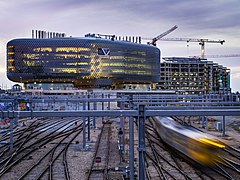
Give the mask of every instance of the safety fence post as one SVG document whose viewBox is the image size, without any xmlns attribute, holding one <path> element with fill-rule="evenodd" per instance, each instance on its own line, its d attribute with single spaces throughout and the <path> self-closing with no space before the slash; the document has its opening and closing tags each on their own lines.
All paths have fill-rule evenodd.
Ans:
<svg viewBox="0 0 240 180">
<path fill-rule="evenodd" d="M 124 153 L 125 145 L 124 141 L 125 137 L 125 125 L 124 127 L 125 120 L 124 122 L 125 117 L 122 115 L 120 118 L 120 128 L 122 132 L 121 139 L 120 138 L 121 142 L 120 142 L 122 146 L 122 150 Z M 120 106 L 122 107 L 120 107 L 122 111 L 124 108 L 123 103 L 122 101 Z"/>
<path fill-rule="evenodd" d="M 90 116 L 88 116 L 88 142 L 90 142 Z M 89 111 L 90 109 L 90 95 L 89 93 L 87 97 L 88 103 L 87 101 L 88 107 L 87 105 Z"/>
<path fill-rule="evenodd" d="M 86 147 L 86 117 L 82 117 L 83 119 L 83 149 L 87 148 Z M 86 103 L 84 100 L 83 105 L 83 110 L 86 110 Z"/>
<path fill-rule="evenodd" d="M 225 135 L 225 116 L 223 116 L 222 123 L 222 137 L 226 136 Z"/>
<path fill-rule="evenodd" d="M 129 141 L 130 139 L 129 148 L 129 160 L 130 176 L 130 180 L 134 180 L 134 119 L 131 115 L 131 117 L 129 117 Z M 129 97 L 129 106 L 130 110 L 133 110 L 133 97 L 132 93 Z"/>
<path fill-rule="evenodd" d="M 104 101 L 102 101 L 102 105 L 102 110 L 104 110 Z M 102 92 L 102 100 L 104 99 L 104 94 Z M 104 117 L 102 117 L 102 122 L 104 119 Z"/>
<path fill-rule="evenodd" d="M 145 118 L 146 120 L 145 111 L 145 105 L 139 105 L 138 110 L 139 110 L 138 119 L 138 144 L 139 160 L 138 175 L 139 180 L 145 180 Z"/>
<path fill-rule="evenodd" d="M 93 120 L 93 126 L 95 130 L 96 127 L 96 117 L 94 115 Z M 93 106 L 94 110 L 97 110 L 97 102 L 94 101 L 93 105 L 94 107 Z M 95 100 L 96 97 L 94 92 L 94 96 L 93 96 Z"/>
<path fill-rule="evenodd" d="M 10 150 L 12 153 L 13 149 L 13 144 L 14 142 L 13 137 L 13 133 L 14 119 L 13 118 L 9 118 L 10 122 Z"/>
</svg>

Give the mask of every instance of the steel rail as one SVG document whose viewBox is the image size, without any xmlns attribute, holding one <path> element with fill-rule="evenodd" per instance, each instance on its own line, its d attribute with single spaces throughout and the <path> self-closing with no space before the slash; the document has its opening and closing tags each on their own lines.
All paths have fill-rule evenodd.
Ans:
<svg viewBox="0 0 240 180">
<path fill-rule="evenodd" d="M 42 160 L 48 156 L 53 150 L 55 147 L 59 145 L 59 143 L 57 144 L 51 149 L 46 153 L 35 163 L 26 171 L 25 172 L 20 178 L 17 179 L 21 180 L 19 179 L 24 179 L 36 166 L 40 164 Z M 60 143 L 70 136 L 72 133 L 72 132 L 70 132 L 66 133 L 63 137 L 64 137 L 61 141 L 60 139 Z M 79 126 L 72 129 L 71 130 L 71 131 L 74 130 L 78 130 L 78 128 L 81 132 L 81 125 L 79 125 Z"/>
<path fill-rule="evenodd" d="M 57 143 L 55 147 L 51 149 L 49 163 L 42 172 L 38 175 L 37 179 L 41 179 L 44 174 L 45 174 L 48 169 L 49 171 L 48 179 L 52 180 L 53 179 L 52 168 L 53 164 L 61 154 L 63 154 L 67 145 L 54 157 L 53 156 L 56 150 L 62 142 L 64 140 L 73 133 L 70 133 L 59 142 Z M 70 143 L 71 142 L 82 132 L 82 128 L 81 128 L 82 124 L 81 124 L 77 127 L 73 128 L 73 131 L 75 131 L 79 128 L 80 128 L 77 133 L 75 134 L 73 138 L 70 139 Z M 70 173 L 64 169 L 65 178 L 66 177 L 70 177 L 68 176 L 70 175 L 65 173 Z"/>
<path fill-rule="evenodd" d="M 6 162 L 1 168 L 0 175 L 0 177 L 14 165 L 20 161 L 22 159 L 27 156 L 32 152 L 33 152 L 40 147 L 49 142 L 53 140 L 53 138 L 58 138 L 65 135 L 62 133 L 66 133 L 66 131 L 64 129 L 63 131 L 58 133 L 57 135 L 52 135 L 55 133 L 54 131 L 33 143 L 29 146 L 25 147 L 21 149 L 17 148 L 18 152 L 15 151 L 11 156 L 1 161 L 1 163 Z M 12 161 L 9 161 L 18 154 L 24 151 L 29 148 L 33 149 L 26 154 L 25 154 L 21 157 L 16 160 L 14 160 L 11 164 L 10 162 Z M 59 127 L 56 131 L 59 129 L 60 129 L 67 125 L 65 123 L 63 126 Z M 36 147 L 32 146 L 35 145 L 36 145 Z M 69 127 L 65 127 L 66 129 Z M 51 135 L 53 136 L 50 136 Z"/>
<path fill-rule="evenodd" d="M 121 116 L 134 117 L 139 116 L 139 112 L 136 110 L 80 110 L 76 111 L 2 111 L 1 116 L 3 117 L 14 118 L 18 116 L 21 117 L 99 117 L 110 116 L 108 117 L 117 116 Z M 145 115 L 148 116 L 240 116 L 240 109 L 236 108 L 230 109 L 217 109 L 219 108 L 213 109 L 188 109 L 184 110 L 175 108 L 177 109 L 172 110 L 160 109 L 151 110 L 147 109 L 145 111 Z"/>
<path fill-rule="evenodd" d="M 147 132 L 149 131 L 146 131 L 146 138 L 148 139 L 148 143 L 150 144 L 151 149 L 153 153 L 154 159 L 155 157 L 156 162 L 154 163 L 156 167 L 155 166 L 157 173 L 158 171 L 158 173 L 160 177 L 162 176 L 164 180 L 167 180 L 166 176 L 163 171 L 164 171 L 162 165 L 161 166 L 160 162 L 159 158 L 158 158 L 156 153 L 154 149 L 152 141 L 151 142 L 149 135 L 151 134 Z M 155 161 L 153 160 L 152 160 L 153 162 Z"/>
</svg>

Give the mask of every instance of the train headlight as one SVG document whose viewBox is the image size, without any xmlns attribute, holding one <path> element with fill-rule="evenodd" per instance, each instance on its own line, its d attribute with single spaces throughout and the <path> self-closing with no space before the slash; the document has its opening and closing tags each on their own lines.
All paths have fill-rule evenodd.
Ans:
<svg viewBox="0 0 240 180">
<path fill-rule="evenodd" d="M 215 142 L 204 138 L 199 138 L 199 140 L 205 143 L 210 144 L 214 146 L 216 146 L 220 148 L 225 148 L 225 146 L 221 144 Z"/>
</svg>

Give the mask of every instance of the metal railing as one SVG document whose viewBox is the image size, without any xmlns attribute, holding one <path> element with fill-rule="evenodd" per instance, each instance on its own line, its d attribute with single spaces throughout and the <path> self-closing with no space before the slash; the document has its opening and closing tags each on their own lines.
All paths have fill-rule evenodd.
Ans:
<svg viewBox="0 0 240 180">
<path fill-rule="evenodd" d="M 11 122 L 15 119 L 29 117 L 83 117 L 83 119 L 93 117 L 121 117 L 129 117 L 130 138 L 129 155 L 130 179 L 134 179 L 134 166 L 133 162 L 134 156 L 134 127 L 133 120 L 137 119 L 139 125 L 138 142 L 138 147 L 139 165 L 138 167 L 139 179 L 144 179 L 145 177 L 144 163 L 145 143 L 145 123 L 146 117 L 155 116 L 200 116 L 204 117 L 209 116 L 222 116 L 223 130 L 222 135 L 225 136 L 225 116 L 240 116 L 240 108 L 239 95 L 233 98 L 229 98 L 228 96 L 210 96 L 209 99 L 206 95 L 201 96 L 185 95 L 165 95 L 147 92 L 137 94 L 134 92 L 126 92 L 128 93 L 110 94 L 110 95 L 101 93 L 95 94 L 93 93 L 86 95 L 75 97 L 62 97 L 36 99 L 28 97 L 20 98 L 16 98 L 0 100 L 0 102 L 11 102 L 13 105 L 10 110 L 4 110 L 0 111 L 1 120 L 8 118 Z M 61 110 L 55 111 L 51 109 L 44 111 L 32 108 L 38 104 L 59 104 L 64 103 L 67 107 L 70 103 L 79 107 L 73 110 Z M 31 104 L 28 111 L 19 111 L 17 107 L 23 102 Z M 90 139 L 90 128 L 89 129 L 88 140 Z M 114 103 L 114 107 L 111 108 L 111 103 Z M 124 130 L 124 126 L 120 128 Z M 90 127 L 90 123 L 87 124 Z M 85 137 L 83 137 L 85 142 Z"/>
</svg>

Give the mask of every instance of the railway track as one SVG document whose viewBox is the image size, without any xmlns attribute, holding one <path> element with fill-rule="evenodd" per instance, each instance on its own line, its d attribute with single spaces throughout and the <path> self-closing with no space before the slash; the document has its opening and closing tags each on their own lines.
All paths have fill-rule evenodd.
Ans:
<svg viewBox="0 0 240 180">
<path fill-rule="evenodd" d="M 81 124 L 77 126 L 74 124 L 80 120 L 76 119 L 62 119 L 57 121 L 52 122 L 46 121 L 39 126 L 35 126 L 34 123 L 30 124 L 27 128 L 20 133 L 16 132 L 15 137 L 14 149 L 13 152 L 9 152 L 7 147 L 1 147 L 4 152 L 5 153 L 1 153 L 0 166 L 0 179 L 9 179 L 9 177 L 14 177 L 11 179 L 70 179 L 70 175 L 68 170 L 67 159 L 67 150 L 70 145 L 74 140 L 81 132 Z"/>
<path fill-rule="evenodd" d="M 225 148 L 219 150 L 221 155 L 220 154 L 220 158 L 217 163 L 216 162 L 214 167 L 209 167 L 210 170 L 214 172 L 219 176 L 223 177 L 226 179 L 238 179 L 240 176 L 240 150 L 228 145 L 228 144 L 221 142 L 221 143 L 225 145 Z M 189 123 L 188 122 L 190 122 L 190 117 L 184 118 L 175 117 L 173 118 L 181 124 L 190 126 L 195 129 L 199 131 L 204 132 L 193 126 Z M 212 172 L 209 172 L 209 174 L 212 174 Z M 212 175 L 215 176 L 217 175 Z"/>
<path fill-rule="evenodd" d="M 67 120 L 64 120 L 54 119 L 49 122 L 49 120 L 44 119 L 44 121 L 41 117 L 41 119 L 35 119 L 30 122 L 28 126 L 19 130 L 15 131 L 13 135 L 14 141 L 14 145 L 15 147 L 19 147 L 19 144 L 21 144 L 23 140 L 26 140 L 26 137 L 29 136 L 30 133 L 31 135 L 32 140 L 34 135 L 36 137 L 41 134 L 42 134 L 47 130 L 51 129 L 51 127 L 56 126 Z M 10 147 L 6 144 L 0 147 L 1 152 L 0 156 L 1 158 L 4 154 L 4 153 L 8 152 L 9 148 Z M 3 137 L 2 135 L 1 141 L 4 141 L 9 140 L 10 136 L 10 134 L 9 133 L 5 133 Z M 33 132 L 34 134 L 33 136 Z"/>
<path fill-rule="evenodd" d="M 111 123 L 109 122 L 103 124 L 96 146 L 95 152 L 93 156 L 93 160 L 89 172 L 88 170 L 87 178 L 88 180 L 93 179 L 108 179 L 108 168 L 110 149 L 110 141 L 111 127 Z"/>
<path fill-rule="evenodd" d="M 81 132 L 81 124 L 73 129 L 73 133 L 71 132 L 67 134 L 53 147 L 40 159 L 28 170 L 18 179 L 24 179 L 27 177 L 35 177 L 36 174 L 38 174 L 36 179 L 46 178 L 47 179 L 70 179 L 70 176 L 67 163 L 67 150 L 69 146 L 74 140 Z M 40 163 L 42 164 L 40 167 Z"/>
<path fill-rule="evenodd" d="M 177 179 L 175 180 L 182 179 L 211 179 L 201 173 L 200 173 L 193 168 L 185 162 L 172 151 L 165 146 L 163 142 L 159 140 L 159 136 L 156 134 L 155 130 L 148 126 L 147 125 L 146 132 L 146 138 L 147 142 L 149 145 L 149 147 L 146 152 L 147 162 L 150 160 L 149 163 L 154 165 L 154 169 L 150 169 L 148 165 L 146 169 L 149 175 L 148 179 Z M 155 177 L 150 176 L 155 175 Z"/>
<path fill-rule="evenodd" d="M 53 128 L 54 126 L 56 131 L 58 130 L 56 128 L 60 128 L 65 126 L 68 122 L 65 120 L 52 119 L 54 120 L 52 122 L 52 120 L 47 122 L 37 121 L 33 121 L 26 129 L 22 130 L 21 131 L 20 133 L 16 132 L 14 134 L 14 151 L 17 147 L 17 149 L 20 149 L 21 146 L 27 146 L 27 144 L 35 143 L 34 142 L 36 137 L 39 137 L 44 134 L 48 131 L 52 134 L 54 133 L 54 129 Z M 9 151 L 9 147 L 8 145 L 4 145 L 1 147 L 1 151 L 0 158 L 2 158 L 5 153 L 12 153 Z M 7 134 L 9 135 L 5 137 L 4 140 L 9 140 L 9 136 L 11 135 Z M 0 163 L 1 165 L 1 160 Z"/>
<path fill-rule="evenodd" d="M 146 142 L 148 142 L 146 154 L 148 164 L 154 165 L 150 169 L 147 165 L 146 172 L 147 170 L 148 179 L 238 179 L 240 176 L 240 158 L 239 160 L 240 155 L 239 150 L 227 145 L 225 149 L 222 149 L 226 152 L 221 154 L 220 161 L 213 166 L 206 167 L 196 163 L 182 154 L 179 153 L 175 150 L 173 150 L 164 144 L 157 133 L 152 127 L 151 121 L 147 121 L 149 122 L 146 126 Z M 151 177 L 151 174 L 153 174 L 157 177 Z"/>
<path fill-rule="evenodd" d="M 239 179 L 240 175 L 240 151 L 237 149 L 233 147 L 226 144 L 225 145 L 226 147 L 222 150 L 225 151 L 221 153 L 220 159 L 216 165 L 216 167 L 212 170 L 214 171 L 222 176 L 223 176 L 227 179 Z"/>
</svg>

